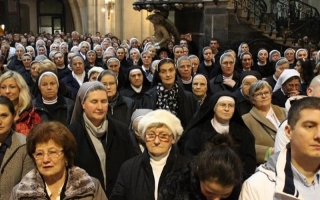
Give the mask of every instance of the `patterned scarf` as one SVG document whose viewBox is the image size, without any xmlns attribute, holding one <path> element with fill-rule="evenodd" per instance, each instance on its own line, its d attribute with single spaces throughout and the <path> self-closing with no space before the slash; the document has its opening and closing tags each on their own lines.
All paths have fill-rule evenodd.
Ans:
<svg viewBox="0 0 320 200">
<path fill-rule="evenodd" d="M 160 83 L 158 83 L 157 88 L 157 96 L 156 107 L 160 109 L 164 109 L 170 111 L 172 114 L 177 115 L 178 105 L 177 96 L 178 98 L 178 86 L 176 82 L 173 87 L 169 90 L 164 88 L 164 86 Z"/>
</svg>

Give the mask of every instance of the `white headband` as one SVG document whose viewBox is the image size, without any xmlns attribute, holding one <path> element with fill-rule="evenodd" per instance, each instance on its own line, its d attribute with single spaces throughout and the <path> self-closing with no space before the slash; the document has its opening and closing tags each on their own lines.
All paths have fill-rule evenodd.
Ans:
<svg viewBox="0 0 320 200">
<path fill-rule="evenodd" d="M 59 86 L 59 81 L 57 76 L 54 72 L 48 71 L 47 71 L 42 74 L 41 75 L 39 78 L 38 83 L 38 87 L 40 87 L 41 79 L 46 75 L 53 75 L 55 78 L 57 82 L 58 88 Z"/>
<path fill-rule="evenodd" d="M 141 72 L 141 70 L 137 69 L 132 69 L 129 74 L 130 75 L 133 73 L 137 72 Z"/>
</svg>

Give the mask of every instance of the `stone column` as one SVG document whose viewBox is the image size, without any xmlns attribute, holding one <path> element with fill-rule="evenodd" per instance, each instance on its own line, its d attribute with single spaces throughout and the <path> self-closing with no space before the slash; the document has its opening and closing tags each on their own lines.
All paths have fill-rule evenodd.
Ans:
<svg viewBox="0 0 320 200">
<path fill-rule="evenodd" d="M 79 18 L 81 19 L 82 25 L 81 29 L 76 31 L 79 31 L 80 34 L 84 34 L 88 32 L 89 29 L 88 24 L 88 12 L 89 14 L 88 5 L 88 1 L 86 0 L 76 0 L 78 1 L 79 9 L 76 11 L 80 12 L 78 13 L 80 17 Z"/>
<path fill-rule="evenodd" d="M 214 2 L 206 2 L 204 3 L 203 18 L 202 24 L 204 32 L 204 42 L 205 44 L 210 41 L 211 38 L 217 38 L 223 43 L 228 41 L 228 9 L 227 11 L 228 0 L 219 0 L 216 6 Z"/>
<path fill-rule="evenodd" d="M 83 34 L 88 33 L 90 33 L 95 34 L 95 30 L 97 30 L 97 11 L 96 13 L 97 5 L 97 0 L 89 0 L 91 1 L 87 1 L 87 9 L 86 7 L 87 13 L 87 21 L 84 22 L 87 23 L 87 27 L 88 27 L 84 32 Z"/>
<path fill-rule="evenodd" d="M 81 15 L 79 11 L 79 6 L 77 1 L 72 0 L 68 0 L 68 4 L 69 3 L 72 14 L 73 19 L 74 23 L 75 30 L 79 32 L 82 32 L 82 24 Z"/>
</svg>

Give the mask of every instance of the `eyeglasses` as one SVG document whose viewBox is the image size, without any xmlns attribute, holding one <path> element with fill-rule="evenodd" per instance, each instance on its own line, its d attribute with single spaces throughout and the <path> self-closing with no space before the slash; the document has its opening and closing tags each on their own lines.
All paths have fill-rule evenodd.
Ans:
<svg viewBox="0 0 320 200">
<path fill-rule="evenodd" d="M 287 84 L 287 87 L 291 89 L 300 89 L 300 84 Z"/>
<path fill-rule="evenodd" d="M 172 134 L 164 133 L 154 134 L 156 133 L 146 133 L 146 137 L 145 135 L 147 141 L 154 141 L 156 137 L 158 137 L 160 141 L 164 142 L 168 142 L 170 137 L 172 136 Z"/>
<path fill-rule="evenodd" d="M 49 158 L 57 158 L 63 153 L 63 149 L 61 150 L 50 150 L 46 153 L 42 151 L 37 152 L 36 151 L 33 155 L 36 160 L 42 160 L 46 154 Z"/>
<path fill-rule="evenodd" d="M 263 92 L 254 94 L 254 97 L 259 97 L 260 98 L 264 96 L 268 96 L 272 93 L 269 91 L 264 92 L 262 93 Z"/>
</svg>

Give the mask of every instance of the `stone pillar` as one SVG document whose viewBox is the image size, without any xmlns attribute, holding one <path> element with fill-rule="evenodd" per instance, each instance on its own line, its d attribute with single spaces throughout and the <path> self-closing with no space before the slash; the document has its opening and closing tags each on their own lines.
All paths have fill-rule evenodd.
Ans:
<svg viewBox="0 0 320 200">
<path fill-rule="evenodd" d="M 68 0 L 72 14 L 73 19 L 74 23 L 75 30 L 79 32 L 82 32 L 83 28 L 82 30 L 82 26 L 81 13 L 79 11 L 79 6 L 77 2 L 77 1 L 72 0 Z"/>
<path fill-rule="evenodd" d="M 90 33 L 95 34 L 95 32 L 97 29 L 97 9 L 97 0 L 90 0 L 92 1 L 87 1 L 87 9 L 86 7 L 87 13 L 87 21 L 84 22 L 88 24 L 87 25 L 88 28 L 84 30 L 83 34 Z"/>
<path fill-rule="evenodd" d="M 89 29 L 88 24 L 89 19 L 88 18 L 88 12 L 89 14 L 88 5 L 88 1 L 86 0 L 77 0 L 78 2 L 79 7 L 76 11 L 79 15 L 79 19 L 81 20 L 82 24 L 82 25 L 81 29 L 77 30 L 80 34 L 84 34 L 88 32 Z M 68 0 L 71 1 L 73 0 Z"/>
<path fill-rule="evenodd" d="M 153 30 L 153 25 L 145 18 L 151 13 L 144 10 L 138 11 L 132 10 L 132 5 L 136 0 L 116 0 L 115 9 L 114 13 L 110 15 L 110 20 L 107 22 L 111 29 L 109 32 L 111 32 L 119 38 L 124 39 L 129 39 L 132 37 L 137 37 L 141 43 L 145 37 L 152 36 Z"/>
<path fill-rule="evenodd" d="M 96 10 L 97 16 L 97 31 L 99 31 L 102 35 L 106 34 L 106 8 L 104 0 L 97 0 L 97 6 Z"/>
<path fill-rule="evenodd" d="M 223 43 L 227 42 L 229 38 L 228 37 L 228 9 L 227 11 L 228 0 L 219 0 L 216 6 L 214 2 L 205 2 L 203 10 L 203 19 L 202 24 L 204 32 L 204 41 L 205 45 L 209 45 L 206 43 L 209 42 L 212 37 L 216 38 Z"/>
</svg>

